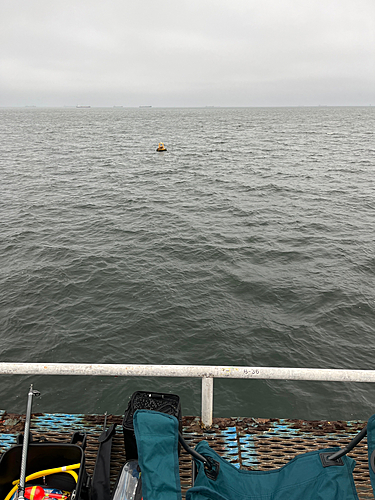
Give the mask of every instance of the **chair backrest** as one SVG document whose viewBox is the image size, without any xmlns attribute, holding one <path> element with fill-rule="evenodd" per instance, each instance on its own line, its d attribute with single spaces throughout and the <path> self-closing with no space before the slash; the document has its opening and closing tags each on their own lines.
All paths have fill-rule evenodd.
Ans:
<svg viewBox="0 0 375 500">
<path fill-rule="evenodd" d="M 179 424 L 176 417 L 163 413 L 147 410 L 137 410 L 134 415 L 133 421 L 138 451 L 138 460 L 141 471 L 143 500 L 182 500 L 179 472 L 178 445 L 178 430 Z"/>
</svg>

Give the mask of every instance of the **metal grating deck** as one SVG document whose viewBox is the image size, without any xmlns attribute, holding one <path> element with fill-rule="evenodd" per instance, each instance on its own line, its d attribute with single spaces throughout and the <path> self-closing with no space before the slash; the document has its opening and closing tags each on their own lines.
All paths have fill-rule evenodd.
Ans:
<svg viewBox="0 0 375 500">
<path fill-rule="evenodd" d="M 364 421 L 338 421 L 334 422 L 251 418 L 234 418 L 214 419 L 212 430 L 202 431 L 199 417 L 183 417 L 183 434 L 188 444 L 193 447 L 203 439 L 207 440 L 212 448 L 236 466 L 246 469 L 263 470 L 281 467 L 298 454 L 313 450 L 335 446 L 345 446 L 364 426 Z M 98 445 L 97 439 L 102 431 L 104 419 L 102 415 L 32 414 L 31 431 L 35 441 L 43 437 L 50 441 L 69 442 L 74 431 L 82 431 L 87 433 L 86 463 L 88 472 L 92 474 L 95 462 Z M 368 469 L 367 452 L 367 443 L 365 438 L 349 455 L 358 462 L 353 473 L 358 493 L 360 499 L 373 499 Z M 17 435 L 23 432 L 24 424 L 24 416 L 9 414 L 0 410 L 0 454 L 15 444 Z M 118 423 L 117 430 L 113 443 L 111 463 L 111 479 L 114 484 L 121 466 L 126 461 L 122 429 L 122 416 L 108 415 L 107 426 L 113 423 Z M 180 458 L 180 474 L 183 495 L 191 485 L 191 457 L 183 449 Z"/>
</svg>

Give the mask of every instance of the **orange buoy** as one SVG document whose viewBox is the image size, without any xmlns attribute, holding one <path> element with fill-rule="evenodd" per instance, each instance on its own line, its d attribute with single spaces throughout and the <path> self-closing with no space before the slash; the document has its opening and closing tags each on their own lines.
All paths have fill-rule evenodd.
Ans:
<svg viewBox="0 0 375 500">
<path fill-rule="evenodd" d="M 167 149 L 165 147 L 164 143 L 160 142 L 158 145 L 158 148 L 155 150 L 159 152 L 163 151 L 167 151 Z"/>
</svg>

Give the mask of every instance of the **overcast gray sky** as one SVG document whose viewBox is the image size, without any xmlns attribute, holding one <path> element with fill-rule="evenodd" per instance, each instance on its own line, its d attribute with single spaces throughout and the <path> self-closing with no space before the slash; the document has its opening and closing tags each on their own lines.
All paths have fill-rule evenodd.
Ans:
<svg viewBox="0 0 375 500">
<path fill-rule="evenodd" d="M 375 0 L 106 0 L 0 0 L 0 106 L 38 105 L 53 106 L 84 104 L 95 106 L 137 106 L 142 105 L 165 106 L 207 106 L 375 105 Z"/>
</svg>

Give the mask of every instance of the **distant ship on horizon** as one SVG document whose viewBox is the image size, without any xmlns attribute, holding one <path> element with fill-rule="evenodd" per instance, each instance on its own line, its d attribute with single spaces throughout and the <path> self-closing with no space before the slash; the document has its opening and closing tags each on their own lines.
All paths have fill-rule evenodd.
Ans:
<svg viewBox="0 0 375 500">
<path fill-rule="evenodd" d="M 76 108 L 91 108 L 91 106 L 89 105 L 77 105 Z"/>
</svg>

